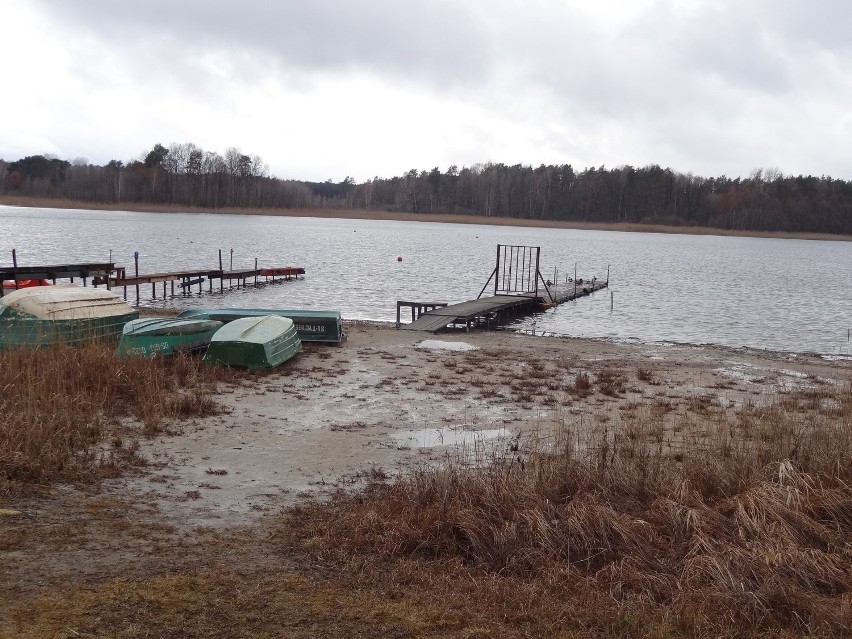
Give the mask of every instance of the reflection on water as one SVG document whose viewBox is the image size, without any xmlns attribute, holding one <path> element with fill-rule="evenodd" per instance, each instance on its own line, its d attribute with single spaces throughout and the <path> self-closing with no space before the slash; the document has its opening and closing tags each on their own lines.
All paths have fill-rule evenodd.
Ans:
<svg viewBox="0 0 852 639">
<path fill-rule="evenodd" d="M 345 318 L 395 321 L 396 300 L 458 302 L 477 297 L 493 269 L 497 243 L 541 246 L 541 270 L 546 278 L 562 281 L 569 275 L 604 278 L 610 267 L 611 288 L 519 321 L 514 328 L 538 333 L 636 341 L 703 343 L 842 356 L 850 353 L 849 329 L 852 324 L 852 303 L 847 276 L 852 270 L 852 243 L 842 242 L 654 234 L 492 226 L 284 217 L 83 211 L 0 207 L 0 265 L 11 266 L 11 249 L 17 249 L 19 264 L 114 261 L 132 272 L 134 251 L 139 251 L 140 273 L 197 268 L 218 268 L 220 248 L 225 268 L 253 268 L 256 258 L 261 266 L 299 265 L 307 269 L 305 278 L 294 282 L 153 303 L 185 308 L 207 306 L 292 307 L 340 310 Z"/>
</svg>

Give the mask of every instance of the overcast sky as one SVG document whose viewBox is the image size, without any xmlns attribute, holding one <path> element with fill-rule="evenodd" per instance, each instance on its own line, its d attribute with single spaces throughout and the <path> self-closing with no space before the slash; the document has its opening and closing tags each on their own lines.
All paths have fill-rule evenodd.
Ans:
<svg viewBox="0 0 852 639">
<path fill-rule="evenodd" d="M 0 42 L 4 43 L 0 105 L 0 160 L 43 154 L 98 163 L 139 159 L 156 143 L 192 142 L 207 151 L 223 153 L 229 146 L 262 158 L 277 178 L 311 180 L 390 177 L 409 171 L 490 162 L 537 165 L 570 163 L 576 167 L 656 164 L 705 176 L 744 176 L 759 168 L 852 179 L 852 4 L 846 0 L 379 0 L 144 0 L 0 0 Z"/>
</svg>

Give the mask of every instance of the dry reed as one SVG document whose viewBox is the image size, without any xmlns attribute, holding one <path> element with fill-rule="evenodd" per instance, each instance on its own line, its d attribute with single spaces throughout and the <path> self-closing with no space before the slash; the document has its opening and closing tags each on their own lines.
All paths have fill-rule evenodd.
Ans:
<svg viewBox="0 0 852 639">
<path fill-rule="evenodd" d="M 80 347 L 56 346 L 45 348 L 27 348 L 0 352 L 0 493 L 35 485 L 94 477 L 104 468 L 115 464 L 123 454 L 132 453 L 132 447 L 124 444 L 125 433 L 118 427 L 121 417 L 132 417 L 140 423 L 144 434 L 155 434 L 167 418 L 210 415 L 215 412 L 216 406 L 206 389 L 216 378 L 228 373 L 222 370 L 202 367 L 199 360 L 184 356 L 151 360 L 137 358 L 121 360 L 116 357 L 113 344 L 94 342 Z M 101 443 L 108 434 L 112 437 L 113 447 L 105 448 Z"/>
<path fill-rule="evenodd" d="M 440 468 L 425 468 L 389 484 L 377 481 L 362 495 L 339 494 L 331 503 L 292 510 L 279 535 L 329 558 L 352 560 L 353 556 L 380 556 L 401 566 L 413 561 L 436 579 L 455 561 L 477 585 L 478 604 L 505 611 L 515 608 L 517 593 L 529 588 L 547 605 L 548 622 L 570 636 L 634 636 L 640 629 L 645 636 L 842 636 L 852 628 L 852 394 L 847 386 L 785 396 L 761 410 L 750 406 L 700 422 L 688 440 L 679 440 L 659 426 L 660 413 L 650 406 L 628 424 L 634 435 L 627 437 L 605 425 L 579 431 L 573 424 L 545 444 L 527 442 L 484 469 L 453 464 Z M 441 596 L 452 598 L 468 586 L 459 584 Z M 559 600 L 573 606 L 552 607 Z"/>
</svg>

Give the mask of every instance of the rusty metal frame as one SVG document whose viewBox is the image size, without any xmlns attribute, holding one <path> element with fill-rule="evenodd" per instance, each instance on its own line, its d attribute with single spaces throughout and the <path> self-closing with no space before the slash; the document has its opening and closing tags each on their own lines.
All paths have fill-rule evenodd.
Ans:
<svg viewBox="0 0 852 639">
<path fill-rule="evenodd" d="M 539 297 L 539 280 L 543 285 L 548 297 L 553 301 L 553 296 L 540 273 L 540 247 L 536 246 L 497 244 L 495 267 L 476 299 L 481 298 L 492 279 L 494 283 L 494 295 L 511 295 Z"/>
</svg>

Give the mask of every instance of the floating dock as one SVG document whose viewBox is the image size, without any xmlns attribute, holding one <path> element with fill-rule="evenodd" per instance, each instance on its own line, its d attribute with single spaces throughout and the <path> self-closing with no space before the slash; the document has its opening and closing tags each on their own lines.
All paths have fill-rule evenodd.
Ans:
<svg viewBox="0 0 852 639">
<path fill-rule="evenodd" d="M 560 285 L 545 281 L 539 270 L 539 247 L 503 245 L 498 245 L 496 266 L 477 299 L 450 305 L 442 303 L 397 301 L 397 329 L 436 332 L 451 327 L 464 326 L 467 331 L 474 327 L 494 328 L 513 319 L 591 294 L 608 286 L 608 274 L 606 280 L 570 278 Z M 401 311 L 403 307 L 411 307 L 412 323 L 401 324 Z M 483 297 L 484 292 L 493 279 L 495 294 Z"/>
</svg>

